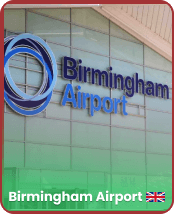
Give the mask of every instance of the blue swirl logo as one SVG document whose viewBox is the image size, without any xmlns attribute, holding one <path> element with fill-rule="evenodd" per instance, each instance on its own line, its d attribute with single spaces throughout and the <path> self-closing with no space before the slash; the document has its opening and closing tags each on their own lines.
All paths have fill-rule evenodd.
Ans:
<svg viewBox="0 0 174 214">
<path fill-rule="evenodd" d="M 49 103 L 51 99 L 52 93 L 57 80 L 57 66 L 55 58 L 50 48 L 40 37 L 31 34 L 25 33 L 27 34 L 23 34 L 16 36 L 10 36 L 4 39 L 4 97 L 9 106 L 15 111 L 23 115 L 30 116 L 35 115 L 39 113 L 45 109 Z M 8 61 L 11 57 L 18 53 L 27 53 L 34 56 L 43 66 L 44 68 L 43 82 L 38 92 L 33 96 L 27 94 L 23 92 L 17 87 L 12 78 L 9 70 Z"/>
</svg>

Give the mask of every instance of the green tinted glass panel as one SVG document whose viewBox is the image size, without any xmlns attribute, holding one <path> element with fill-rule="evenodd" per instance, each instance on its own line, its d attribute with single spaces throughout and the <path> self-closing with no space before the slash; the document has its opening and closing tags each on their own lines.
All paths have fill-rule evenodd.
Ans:
<svg viewBox="0 0 174 214">
<path fill-rule="evenodd" d="M 12 142 L 4 142 L 4 167 L 24 167 L 24 143 Z"/>
<path fill-rule="evenodd" d="M 151 154 L 147 154 L 147 173 L 148 175 L 163 176 L 171 176 L 172 174 L 172 156 L 162 155 Z"/>
<path fill-rule="evenodd" d="M 138 192 L 140 192 L 142 193 L 142 197 L 141 197 L 143 201 L 141 202 L 138 201 L 138 197 L 136 197 L 134 203 L 133 201 L 129 201 L 129 203 L 124 201 L 118 202 L 118 205 L 115 205 L 115 200 L 112 205 L 112 209 L 117 210 L 146 210 L 146 200 L 145 196 L 146 188 L 146 178 L 145 176 L 133 175 L 117 175 L 113 174 L 112 177 L 112 192 L 124 194 L 126 194 L 128 193 L 132 195 L 133 194 L 138 194 Z"/>
<path fill-rule="evenodd" d="M 58 118 L 63 118 L 70 119 L 70 106 L 62 106 L 59 104 L 49 103 L 49 105 L 47 107 L 46 111 L 47 117 Z"/>
<path fill-rule="evenodd" d="M 20 141 L 24 141 L 24 118 L 25 117 L 14 114 L 4 114 L 4 139 L 7 140 Z"/>
<path fill-rule="evenodd" d="M 72 130 L 72 145 L 75 146 L 91 147 L 98 148 L 102 148 L 109 149 L 110 147 L 110 128 L 106 126 L 93 125 L 89 124 L 75 123 L 73 123 Z"/>
<path fill-rule="evenodd" d="M 172 116 L 171 114 L 159 112 L 147 110 L 146 112 L 147 120 L 146 119 L 147 123 L 147 129 L 150 130 L 165 132 L 171 133 L 172 131 Z"/>
<path fill-rule="evenodd" d="M 115 173 L 121 173 L 132 174 L 136 174 L 140 175 L 141 174 L 145 174 L 145 153 L 126 152 L 118 151 L 112 151 L 112 172 Z"/>
<path fill-rule="evenodd" d="M 90 172 L 88 174 L 88 185 L 90 186 L 94 186 L 92 185 L 98 186 L 98 189 L 102 184 L 104 187 L 105 183 L 105 177 L 104 173 L 100 173 Z"/>
<path fill-rule="evenodd" d="M 28 142 L 50 144 L 65 145 L 69 145 L 70 143 L 70 134 L 69 136 L 70 130 L 70 123 L 65 121 L 53 120 L 53 119 L 33 118 L 29 118 L 28 116 L 26 123 L 26 141 Z"/>
<path fill-rule="evenodd" d="M 135 151 L 144 152 L 145 150 L 145 135 L 144 131 L 133 130 L 129 129 L 124 129 L 113 127 L 112 128 L 112 149 L 128 151 Z"/>
<path fill-rule="evenodd" d="M 40 170 L 24 169 L 19 169 L 19 189 L 29 189 L 31 188 L 36 189 L 40 188 L 41 184 L 41 172 Z"/>
<path fill-rule="evenodd" d="M 49 187 L 54 188 L 58 188 L 66 190 L 66 189 L 83 188 L 87 189 L 87 173 L 85 172 L 67 171 L 63 171 L 43 170 L 42 173 L 42 185 L 45 189 Z"/>
<path fill-rule="evenodd" d="M 121 192 L 122 194 L 126 194 L 128 191 L 131 195 L 131 193 L 139 192 L 139 191 L 144 193 L 144 192 L 146 188 L 146 178 L 145 176 L 131 175 L 120 175 L 112 174 L 112 177 L 113 191 L 117 192 Z"/>
<path fill-rule="evenodd" d="M 15 167 L 4 167 L 2 179 L 3 181 L 3 197 L 6 199 L 8 199 L 9 195 L 10 190 L 11 191 L 15 191 L 16 187 L 16 171 L 17 171 Z M 4 205 L 6 205 L 4 201 L 3 204 Z"/>
<path fill-rule="evenodd" d="M 159 133 L 147 132 L 146 134 L 146 138 L 147 152 L 150 153 L 167 154 L 172 154 L 172 135 Z"/>
<path fill-rule="evenodd" d="M 26 146 L 26 167 L 31 168 L 44 169 L 65 170 L 69 170 L 70 168 L 70 148 L 68 147 L 57 146 L 49 145 L 45 145 L 33 144 L 27 143 Z"/>
<path fill-rule="evenodd" d="M 143 117 L 139 117 L 128 115 L 127 116 L 119 114 L 112 114 L 112 125 L 117 125 L 125 127 L 129 127 L 133 128 L 144 129 L 144 119 Z"/>
<path fill-rule="evenodd" d="M 78 108 L 74 109 L 73 107 L 72 112 L 72 116 L 73 120 L 84 121 L 92 123 L 106 124 L 110 124 L 110 114 L 108 113 L 106 113 L 102 111 L 95 112 L 93 117 L 90 116 L 90 110 L 89 108 L 85 109 L 76 109 Z"/>
<path fill-rule="evenodd" d="M 109 150 L 90 149 L 82 148 L 72 148 L 72 166 L 73 170 L 92 171 L 96 171 L 94 172 L 101 171 L 107 171 L 106 172 L 110 171 L 110 154 Z"/>
</svg>

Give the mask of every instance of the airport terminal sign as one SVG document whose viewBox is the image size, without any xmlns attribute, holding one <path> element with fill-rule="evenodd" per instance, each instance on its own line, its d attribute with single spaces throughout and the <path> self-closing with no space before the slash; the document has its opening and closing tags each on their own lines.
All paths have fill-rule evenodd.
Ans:
<svg viewBox="0 0 174 214">
<path fill-rule="evenodd" d="M 57 80 L 57 64 L 53 53 L 49 46 L 40 37 L 28 33 L 15 36 L 10 36 L 4 39 L 4 98 L 8 104 L 12 109 L 20 114 L 28 116 L 36 115 L 45 109 L 49 103 Z M 90 84 L 97 84 L 98 87 L 106 87 L 114 90 L 118 89 L 123 91 L 123 95 L 121 98 L 101 97 L 94 93 L 92 94 L 81 92 L 81 86 L 77 85 L 67 84 L 62 97 L 61 105 L 64 106 L 68 103 L 71 103 L 73 108 L 86 109 L 89 105 L 89 115 L 94 116 L 95 112 L 102 110 L 106 113 L 112 113 L 117 114 L 118 103 L 122 105 L 122 115 L 129 115 L 126 111 L 126 104 L 127 102 L 126 97 L 133 97 L 135 93 L 145 94 L 148 96 L 159 97 L 165 99 L 169 99 L 169 87 L 160 83 L 154 83 L 151 81 L 145 81 L 139 78 L 137 72 L 132 77 L 128 76 L 124 77 L 120 74 L 117 74 L 115 70 L 112 74 L 114 68 L 110 67 L 107 69 L 102 70 L 88 66 L 82 66 L 82 59 L 77 60 L 71 57 L 64 56 L 62 60 L 62 78 L 81 83 L 88 83 L 90 88 Z M 8 65 L 9 59 L 17 53 L 26 53 L 34 56 L 44 67 L 44 76 L 42 84 L 38 92 L 34 96 L 26 94 L 19 89 L 14 82 L 11 77 Z M 87 80 L 89 76 L 89 83 Z"/>
</svg>

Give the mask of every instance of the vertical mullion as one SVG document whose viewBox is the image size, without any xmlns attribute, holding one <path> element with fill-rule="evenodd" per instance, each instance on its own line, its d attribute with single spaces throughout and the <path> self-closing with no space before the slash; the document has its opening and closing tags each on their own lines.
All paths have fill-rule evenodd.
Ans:
<svg viewBox="0 0 174 214">
<path fill-rule="evenodd" d="M 146 129 L 146 95 L 144 92 L 144 122 L 145 128 L 144 126 L 145 132 L 145 170 L 146 184 L 146 193 L 147 191 L 147 153 L 146 149 L 147 150 L 146 135 L 147 134 Z M 143 46 L 143 73 L 144 83 L 145 81 L 145 68 L 144 64 L 145 60 L 144 47 L 144 43 Z M 148 205 L 146 202 L 146 210 L 148 206 Z"/>
<path fill-rule="evenodd" d="M 112 193 L 112 111 L 110 114 L 110 190 Z M 111 63 L 111 42 L 110 27 L 110 19 L 109 21 L 109 74 L 111 71 L 110 72 Z M 112 98 L 112 88 L 110 88 L 110 98 Z M 110 207 L 112 210 L 112 204 L 111 202 L 111 207 Z"/>
<path fill-rule="evenodd" d="M 16 168 L 16 183 L 15 181 L 16 185 L 16 191 L 20 189 L 19 184 L 19 168 Z M 16 201 L 15 205 L 15 209 L 20 209 L 20 206 L 18 202 Z"/>
<path fill-rule="evenodd" d="M 24 168 L 26 164 L 26 116 L 24 116 Z M 27 95 L 27 70 L 28 58 L 26 53 L 25 58 L 25 92 Z M 27 31 L 27 12 L 25 8 L 25 34 Z"/>
<path fill-rule="evenodd" d="M 87 194 L 89 191 L 89 174 L 87 170 Z M 86 209 L 88 209 L 88 205 L 89 207 L 88 203 L 90 202 L 87 202 L 87 205 Z"/>
<path fill-rule="evenodd" d="M 7 36 L 7 29 L 5 29 L 5 39 Z"/>
<path fill-rule="evenodd" d="M 47 118 L 47 108 L 45 108 L 44 113 L 44 117 Z M 42 78 L 45 78 L 43 77 L 44 75 L 44 71 L 45 67 L 43 65 L 43 71 L 42 69 L 43 74 Z M 45 39 L 45 41 L 47 44 L 48 45 L 47 39 Z M 52 91 L 52 93 L 53 93 L 53 92 Z"/>
<path fill-rule="evenodd" d="M 43 184 L 42 179 L 42 169 L 40 169 L 40 191 L 44 190 L 43 189 L 43 185 L 42 182 Z M 42 205 L 44 204 L 40 201 L 39 204 L 39 209 L 43 209 Z"/>
<path fill-rule="evenodd" d="M 72 171 L 72 103 L 70 106 L 70 168 Z M 71 7 L 70 9 L 70 57 L 72 57 L 72 22 L 71 11 Z M 70 81 L 70 82 L 73 86 L 73 81 L 71 80 Z"/>
<path fill-rule="evenodd" d="M 5 101 L 4 104 L 4 113 L 7 112 L 7 105 Z M 7 29 L 5 29 L 5 39 L 7 36 Z"/>
<path fill-rule="evenodd" d="M 25 88 L 25 93 L 27 93 L 27 88 L 28 90 L 27 83 L 28 83 L 27 79 L 27 75 L 28 63 L 28 56 L 26 53 L 25 60 L 25 85 L 26 83 Z"/>
</svg>

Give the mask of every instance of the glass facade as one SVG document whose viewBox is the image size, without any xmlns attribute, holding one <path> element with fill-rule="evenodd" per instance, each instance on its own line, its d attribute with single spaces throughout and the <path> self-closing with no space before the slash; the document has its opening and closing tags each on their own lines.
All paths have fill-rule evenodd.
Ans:
<svg viewBox="0 0 174 214">
<path fill-rule="evenodd" d="M 45 110 L 36 116 L 30 117 L 22 116 L 16 113 L 4 102 L 4 206 L 8 209 L 79 209 L 148 210 L 167 210 L 172 202 L 172 84 L 172 64 L 161 56 L 116 25 L 92 9 L 80 9 L 9 9 L 4 11 L 4 36 L 25 33 L 31 33 L 44 39 L 53 51 L 57 62 L 58 72 L 57 83 L 55 87 L 51 101 Z M 152 97 L 141 94 L 136 94 L 128 100 L 127 108 L 128 116 L 122 115 L 120 110 L 115 114 L 107 114 L 101 111 L 95 113 L 93 117 L 88 116 L 88 110 L 74 109 L 71 105 L 61 106 L 60 104 L 65 85 L 71 82 L 73 86 L 81 85 L 81 91 L 96 94 L 103 97 L 119 98 L 124 94 L 121 90 L 102 87 L 94 84 L 64 80 L 61 76 L 61 60 L 62 56 L 70 56 L 76 59 L 82 59 L 84 66 L 105 70 L 112 66 L 113 72 L 125 76 L 133 76 L 134 73 L 138 73 L 139 77 L 145 81 L 151 80 L 158 83 L 167 84 L 170 88 L 170 99 L 166 100 L 159 97 Z M 57 206 L 51 202 L 43 203 L 31 203 L 27 202 L 9 203 L 7 191 L 17 191 L 33 193 L 41 190 L 51 193 L 65 191 L 69 193 L 80 192 L 92 193 L 94 197 L 99 192 L 107 190 L 112 193 L 131 193 L 142 192 L 144 203 L 132 202 L 128 203 L 122 202 L 117 207 L 114 203 L 90 202 L 80 202 L 72 203 L 64 202 Z M 42 82 L 43 68 L 38 61 L 29 55 L 19 54 L 11 58 L 9 64 L 11 76 L 18 87 L 27 94 L 36 94 Z M 166 203 L 161 203 L 158 207 L 145 202 L 145 191 L 166 191 Z"/>
</svg>

